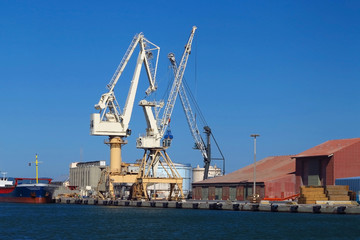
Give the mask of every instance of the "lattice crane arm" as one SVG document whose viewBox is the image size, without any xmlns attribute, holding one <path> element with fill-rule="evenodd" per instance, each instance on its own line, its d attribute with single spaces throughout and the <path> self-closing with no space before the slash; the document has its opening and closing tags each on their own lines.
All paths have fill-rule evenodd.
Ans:
<svg viewBox="0 0 360 240">
<path fill-rule="evenodd" d="M 95 105 L 95 109 L 100 110 L 100 113 L 96 113 L 91 116 L 90 134 L 93 135 L 120 136 L 127 136 L 131 134 L 131 132 L 128 127 L 131 117 L 142 65 L 144 63 L 149 82 L 149 87 L 146 91 L 147 95 L 156 90 L 155 82 L 157 66 L 160 48 L 146 39 L 142 33 L 139 34 L 135 35 L 122 60 L 116 70 L 107 87 L 109 91 L 101 96 L 99 102 Z M 114 89 L 128 62 L 137 46 L 138 44 L 140 46 L 140 50 L 138 56 L 134 73 L 131 82 L 126 101 L 122 113 L 118 104 L 114 93 Z M 157 50 L 157 54 L 155 68 L 152 66 L 150 61 L 153 57 L 153 50 Z"/>
<path fill-rule="evenodd" d="M 162 118 L 158 120 L 158 114 L 154 115 L 153 110 L 162 107 L 163 103 L 149 102 L 145 100 L 140 101 L 139 105 L 143 107 L 145 117 L 147 124 L 146 135 L 138 137 L 136 145 L 138 147 L 136 148 L 149 149 L 161 148 L 170 146 L 170 142 L 166 143 L 161 143 L 161 140 L 163 137 L 170 120 L 170 119 L 180 87 L 184 73 L 189 55 L 191 52 L 191 47 L 196 28 L 195 25 L 192 30 L 184 51 L 180 65 L 176 72 L 174 80 L 164 111 Z"/>
<path fill-rule="evenodd" d="M 174 107 L 179 90 L 186 67 L 189 55 L 190 55 L 191 51 L 191 47 L 193 40 L 195 32 L 197 28 L 196 26 L 193 26 L 190 36 L 186 45 L 185 48 L 182 58 L 176 72 L 174 82 L 171 89 L 163 114 L 160 124 L 159 129 L 160 135 L 163 136 L 169 123 Z"/>
<path fill-rule="evenodd" d="M 197 125 L 196 119 L 192 110 L 190 102 L 188 97 L 183 83 L 181 83 L 179 90 L 179 95 L 187 121 L 190 131 L 195 142 L 196 149 L 200 150 L 205 160 L 206 159 L 208 158 L 204 141 L 200 133 L 199 129 Z M 168 57 L 172 65 L 171 65 L 175 74 L 177 70 L 177 66 L 176 62 L 175 57 L 174 55 L 169 55 Z"/>
</svg>

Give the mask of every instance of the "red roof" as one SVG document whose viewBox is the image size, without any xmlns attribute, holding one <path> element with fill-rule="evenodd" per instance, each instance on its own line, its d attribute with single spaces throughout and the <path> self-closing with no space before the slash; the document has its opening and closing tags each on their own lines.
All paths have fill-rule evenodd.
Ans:
<svg viewBox="0 0 360 240">
<path fill-rule="evenodd" d="M 352 139 L 351 139 L 330 140 L 314 147 L 294 156 L 294 158 L 308 157 L 317 156 L 329 156 L 353 144 L 360 142 L 360 138 L 354 138 Z"/>
<path fill-rule="evenodd" d="M 285 176 L 286 175 L 295 172 L 295 159 L 292 157 L 295 155 L 290 155 L 286 156 L 274 156 L 265 158 L 261 160 L 256 163 L 256 182 L 263 182 Z M 195 184 L 203 184 L 226 183 L 253 182 L 253 174 L 254 168 L 253 164 L 250 165 L 236 171 L 220 177 L 217 177 L 194 183 Z"/>
</svg>

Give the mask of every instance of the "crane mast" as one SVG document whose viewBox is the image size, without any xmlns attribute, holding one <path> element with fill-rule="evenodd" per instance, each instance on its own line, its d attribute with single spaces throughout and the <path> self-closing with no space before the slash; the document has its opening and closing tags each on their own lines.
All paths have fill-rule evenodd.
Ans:
<svg viewBox="0 0 360 240">
<path fill-rule="evenodd" d="M 165 150 L 170 146 L 171 136 L 167 136 L 168 139 L 164 139 L 161 145 L 161 138 L 163 137 L 169 123 L 173 110 L 186 67 L 189 56 L 191 52 L 191 47 L 196 29 L 195 25 L 192 30 L 184 51 L 179 67 L 176 72 L 169 96 L 161 120 L 154 116 L 153 108 L 161 107 L 161 104 L 154 102 L 149 102 L 145 100 L 140 101 L 139 105 L 142 106 L 147 124 L 146 135 L 138 138 L 136 144 L 137 148 L 144 149 L 144 154 L 140 166 L 139 174 L 137 182 L 133 186 L 133 198 L 149 198 L 147 192 L 147 186 L 159 183 L 165 183 L 170 184 L 170 192 L 173 192 L 176 188 L 180 198 L 183 198 L 182 185 L 182 179 Z M 166 170 L 168 177 L 162 178 L 156 176 L 156 170 L 159 163 Z M 171 193 L 170 193 L 169 198 L 171 198 Z"/>
<path fill-rule="evenodd" d="M 174 107 L 179 90 L 183 77 L 189 56 L 191 52 L 191 47 L 195 32 L 196 28 L 196 26 L 194 26 L 190 35 L 187 45 L 185 46 L 185 50 L 176 73 L 174 83 L 172 86 L 163 114 L 163 116 L 160 123 L 160 134 L 162 137 L 169 123 Z"/>
<path fill-rule="evenodd" d="M 140 101 L 139 105 L 143 107 L 144 112 L 147 124 L 146 136 L 142 136 L 137 139 L 137 147 L 142 149 L 151 148 L 162 148 L 161 138 L 163 137 L 170 120 L 172 114 L 182 81 L 183 77 L 186 67 L 189 56 L 191 52 L 191 47 L 196 29 L 195 25 L 192 30 L 184 51 L 179 67 L 176 71 L 174 81 L 171 88 L 167 102 L 165 106 L 163 114 L 161 119 L 156 118 L 153 113 L 153 109 L 156 107 L 161 107 L 160 103 L 153 102 L 149 102 L 145 100 Z M 170 53 L 168 56 L 174 58 L 174 54 Z"/>
<path fill-rule="evenodd" d="M 147 95 L 156 90 L 155 81 L 160 48 L 146 39 L 142 33 L 134 36 L 126 52 L 109 83 L 107 86 L 108 92 L 102 95 L 98 103 L 93 107 L 100 112 L 91 114 L 90 125 L 90 135 L 109 136 L 109 141 L 105 143 L 110 145 L 110 168 L 104 172 L 105 181 L 108 183 L 108 192 L 111 198 L 115 197 L 114 185 L 121 183 L 135 183 L 137 174 L 128 173 L 127 168 L 128 164 L 122 162 L 121 154 L 122 146 L 128 142 L 123 139 L 132 134 L 129 126 L 140 75 L 142 65 L 144 64 L 147 74 L 149 82 L 149 86 L 146 92 Z M 114 94 L 114 90 L 123 72 L 135 50 L 138 44 L 140 48 L 130 86 L 124 107 L 122 112 Z M 155 67 L 152 65 L 151 61 L 154 57 L 153 51 L 157 52 Z"/>
</svg>

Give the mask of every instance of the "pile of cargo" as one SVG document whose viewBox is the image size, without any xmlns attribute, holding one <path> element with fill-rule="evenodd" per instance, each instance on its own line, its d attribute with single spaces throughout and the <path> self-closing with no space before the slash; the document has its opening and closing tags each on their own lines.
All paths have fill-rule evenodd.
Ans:
<svg viewBox="0 0 360 240">
<path fill-rule="evenodd" d="M 349 186 L 345 185 L 327 185 L 326 188 L 326 195 L 330 201 L 348 201 L 350 200 L 349 191 Z"/>
<path fill-rule="evenodd" d="M 329 199 L 328 198 L 325 194 L 324 187 L 320 186 L 301 186 L 300 189 L 300 196 L 298 200 L 298 203 L 301 204 L 315 204 L 317 200 L 318 201 L 326 201 Z"/>
<path fill-rule="evenodd" d="M 298 200 L 299 205 L 300 204 L 314 204 L 318 201 L 348 201 L 350 200 L 349 191 L 349 186 L 335 185 L 327 185 L 325 188 L 321 186 L 301 186 L 300 189 L 300 196 Z"/>
</svg>

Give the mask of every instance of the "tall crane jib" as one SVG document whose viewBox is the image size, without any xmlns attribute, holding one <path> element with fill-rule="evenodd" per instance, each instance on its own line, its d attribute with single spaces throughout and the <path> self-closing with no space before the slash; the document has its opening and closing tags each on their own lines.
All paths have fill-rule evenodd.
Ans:
<svg viewBox="0 0 360 240">
<path fill-rule="evenodd" d="M 162 118 L 159 118 L 158 112 L 154 113 L 163 104 L 156 102 L 149 102 L 145 100 L 140 101 L 139 105 L 142 106 L 147 124 L 146 135 L 139 137 L 136 143 L 137 148 L 144 149 L 144 154 L 140 166 L 138 180 L 133 186 L 133 197 L 138 199 L 141 198 L 148 198 L 147 188 L 148 184 L 163 183 L 169 184 L 170 190 L 169 199 L 172 198 L 173 192 L 175 198 L 184 198 L 182 187 L 183 180 L 166 151 L 170 144 L 172 138 L 171 134 L 167 130 L 176 100 L 189 56 L 191 51 L 191 46 L 195 33 L 196 27 L 193 27 L 182 57 L 179 67 L 176 72 L 175 76 L 163 113 Z M 166 171 L 167 177 L 161 177 L 156 175 L 158 165 L 161 165 Z M 164 141 L 161 141 L 164 136 L 165 132 L 167 132 Z"/>
<path fill-rule="evenodd" d="M 160 104 L 155 102 L 149 102 L 145 100 L 140 101 L 139 105 L 143 107 L 144 112 L 147 124 L 147 128 L 146 135 L 142 136 L 137 139 L 137 147 L 142 149 L 159 148 L 163 147 L 161 140 L 165 133 L 169 124 L 182 81 L 183 77 L 186 67 L 189 56 L 191 52 L 191 47 L 196 29 L 195 25 L 192 30 L 184 51 L 180 64 L 176 71 L 174 79 L 163 113 L 162 118 L 156 118 L 153 112 L 153 109 L 160 106 Z M 166 145 L 169 145 L 169 141 L 165 141 Z"/>
<path fill-rule="evenodd" d="M 132 133 L 129 128 L 129 124 L 131 117 L 138 84 L 142 65 L 144 64 L 149 82 L 149 86 L 146 92 L 147 96 L 157 89 L 155 83 L 157 66 L 159 57 L 160 48 L 145 38 L 141 32 L 140 34 L 135 35 L 114 74 L 107 86 L 108 92 L 104 93 L 94 108 L 100 112 L 91 114 L 90 129 L 90 135 L 127 137 Z M 135 68 L 128 93 L 125 104 L 122 111 L 121 110 L 114 93 L 114 90 L 117 83 L 135 50 L 138 45 L 140 49 Z M 155 65 L 151 62 L 155 60 Z"/>
<path fill-rule="evenodd" d="M 206 136 L 206 144 L 200 133 L 196 119 L 191 106 L 187 92 L 188 91 L 192 97 L 190 88 L 186 91 L 184 84 L 185 80 L 181 83 L 179 90 L 179 94 L 180 98 L 190 131 L 195 143 L 195 149 L 200 150 L 203 157 L 204 165 L 204 171 L 203 180 L 207 179 L 209 175 L 209 171 L 211 160 L 223 160 L 223 176 L 225 173 L 225 159 L 219 146 L 213 134 L 212 133 L 211 129 L 207 124 L 204 118 L 202 117 L 203 121 L 203 125 L 204 132 Z M 222 158 L 212 158 L 211 153 L 211 136 L 214 140 L 221 157 Z M 178 69 L 176 61 L 174 54 L 169 54 L 168 57 L 175 75 Z M 193 103 L 198 111 L 200 116 L 203 116 L 194 98 L 192 98 Z"/>
</svg>

